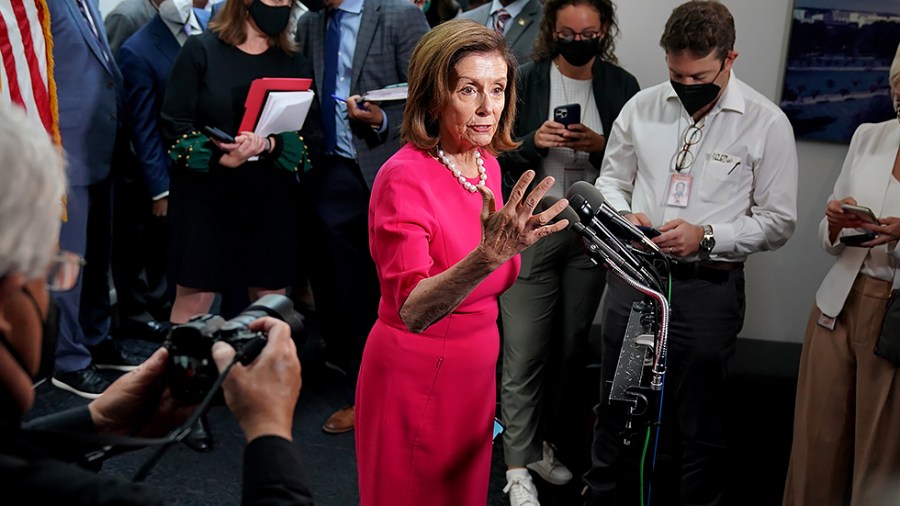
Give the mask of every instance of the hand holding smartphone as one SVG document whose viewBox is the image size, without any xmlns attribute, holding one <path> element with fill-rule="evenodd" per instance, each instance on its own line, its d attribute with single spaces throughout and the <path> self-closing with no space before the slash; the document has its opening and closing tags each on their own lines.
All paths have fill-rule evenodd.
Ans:
<svg viewBox="0 0 900 506">
<path fill-rule="evenodd" d="M 576 103 L 572 104 L 562 105 L 555 108 L 554 109 L 553 117 L 555 122 L 562 124 L 567 127 L 570 125 L 581 123 L 581 105 Z"/>
<path fill-rule="evenodd" d="M 839 241 L 847 246 L 856 247 L 863 247 L 862 244 L 875 239 L 878 235 L 876 233 L 869 231 L 859 234 L 844 236 L 840 237 Z"/>
<path fill-rule="evenodd" d="M 847 204 L 841 204 L 840 206 L 843 211 L 858 216 L 864 223 L 877 224 L 881 224 L 870 208 L 862 206 Z"/>
<path fill-rule="evenodd" d="M 231 144 L 235 143 L 235 138 L 229 134 L 215 127 L 205 126 L 202 131 L 209 137 L 217 140 L 221 142 Z"/>
<path fill-rule="evenodd" d="M 652 227 L 642 226 L 644 225 L 638 225 L 637 228 L 647 237 L 651 239 L 660 235 L 662 235 L 660 231 Z"/>
</svg>

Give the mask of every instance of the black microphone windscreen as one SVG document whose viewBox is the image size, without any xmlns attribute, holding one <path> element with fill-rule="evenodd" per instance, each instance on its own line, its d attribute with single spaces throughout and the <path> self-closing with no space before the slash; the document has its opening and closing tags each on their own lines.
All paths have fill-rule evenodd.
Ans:
<svg viewBox="0 0 900 506">
<path fill-rule="evenodd" d="M 593 185 L 585 181 L 578 181 L 570 186 L 569 190 L 567 192 L 567 197 L 571 202 L 573 195 L 580 195 L 587 200 L 593 210 L 596 211 L 605 201 L 605 200 L 600 190 Z"/>
<path fill-rule="evenodd" d="M 555 223 L 563 219 L 568 219 L 570 228 L 575 223 L 581 221 L 577 214 L 571 206 L 566 206 L 559 214 L 550 221 L 550 223 Z M 542 212 L 550 208 L 560 200 L 559 198 L 551 196 L 544 196 L 541 200 L 539 206 L 536 208 L 535 213 Z"/>
<path fill-rule="evenodd" d="M 546 195 L 541 199 L 539 204 L 533 213 L 533 214 L 537 214 L 546 210 L 553 206 L 560 199 L 552 196 Z"/>
<path fill-rule="evenodd" d="M 553 222 L 557 222 L 563 219 L 567 219 L 569 223 L 568 227 L 570 228 L 576 223 L 580 223 L 581 221 L 577 214 L 571 206 L 566 206 L 553 220 Z"/>
</svg>

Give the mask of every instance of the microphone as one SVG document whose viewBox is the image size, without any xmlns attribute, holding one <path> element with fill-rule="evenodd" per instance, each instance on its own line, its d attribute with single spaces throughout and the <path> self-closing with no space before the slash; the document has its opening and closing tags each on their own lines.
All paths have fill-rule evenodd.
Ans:
<svg viewBox="0 0 900 506">
<path fill-rule="evenodd" d="M 662 255 L 660 248 L 652 241 L 638 228 L 622 216 L 606 202 L 601 192 L 594 186 L 584 181 L 578 181 L 571 186 L 566 194 L 570 201 L 574 195 L 581 195 L 590 205 L 596 216 L 601 222 L 614 225 L 617 229 L 621 231 L 631 239 L 639 242 L 654 251 Z"/>
<path fill-rule="evenodd" d="M 580 217 L 582 224 L 592 230 L 598 238 L 602 240 L 614 250 L 627 262 L 631 270 L 625 268 L 627 267 L 619 265 L 642 284 L 659 287 L 657 277 L 650 273 L 644 263 L 634 256 L 628 247 L 599 220 L 590 203 L 580 195 L 576 194 L 571 197 L 570 202 Z"/>
<path fill-rule="evenodd" d="M 576 194 L 571 197 L 570 204 L 579 216 L 581 221 L 585 226 L 589 227 L 602 239 L 619 253 L 623 257 L 629 261 L 635 268 L 640 269 L 643 267 L 639 260 L 632 255 L 625 246 L 596 216 L 590 203 L 586 201 L 584 197 Z"/>
<path fill-rule="evenodd" d="M 577 213 L 573 210 L 571 206 L 566 206 L 557 216 L 551 219 L 549 223 L 555 223 L 564 219 L 566 219 L 570 222 L 567 228 L 571 228 L 573 224 L 581 221 Z M 548 209 L 561 199 L 550 196 L 544 196 L 541 200 L 538 207 L 536 209 L 535 213 L 546 211 Z"/>
<path fill-rule="evenodd" d="M 593 229 L 584 225 L 577 212 L 570 206 L 566 206 L 550 223 L 566 219 L 569 223 L 568 229 L 573 231 L 588 240 L 588 255 L 594 258 L 598 257 L 604 263 L 608 263 L 616 266 L 627 272 L 631 276 L 647 284 L 646 279 L 643 273 L 639 272 L 640 267 L 636 268 L 628 261 L 597 235 Z M 546 195 L 540 202 L 540 209 L 545 210 L 555 204 L 559 200 Z M 610 232 L 600 225 L 606 234 Z"/>
</svg>

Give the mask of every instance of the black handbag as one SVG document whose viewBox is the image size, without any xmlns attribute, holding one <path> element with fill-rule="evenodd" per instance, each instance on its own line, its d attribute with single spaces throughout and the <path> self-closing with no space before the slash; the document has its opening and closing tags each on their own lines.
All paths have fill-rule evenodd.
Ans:
<svg viewBox="0 0 900 506">
<path fill-rule="evenodd" d="M 900 367 L 900 290 L 894 290 L 888 302 L 887 307 L 880 334 L 876 345 L 875 354 L 889 361 L 896 367 Z"/>
</svg>

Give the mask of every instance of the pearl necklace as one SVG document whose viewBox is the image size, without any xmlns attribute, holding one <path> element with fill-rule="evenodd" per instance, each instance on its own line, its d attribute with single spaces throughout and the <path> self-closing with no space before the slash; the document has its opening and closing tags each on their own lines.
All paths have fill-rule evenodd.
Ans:
<svg viewBox="0 0 900 506">
<path fill-rule="evenodd" d="M 451 172 L 463 188 L 470 192 L 476 192 L 476 186 L 468 181 L 466 179 L 457 168 L 455 164 L 448 158 L 442 149 L 438 146 L 436 147 L 437 157 Z M 479 180 L 478 185 L 484 185 L 486 181 L 487 177 L 486 171 L 484 167 L 484 162 L 477 148 L 474 152 L 479 174 Z"/>
</svg>

